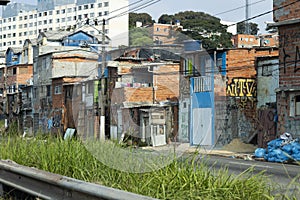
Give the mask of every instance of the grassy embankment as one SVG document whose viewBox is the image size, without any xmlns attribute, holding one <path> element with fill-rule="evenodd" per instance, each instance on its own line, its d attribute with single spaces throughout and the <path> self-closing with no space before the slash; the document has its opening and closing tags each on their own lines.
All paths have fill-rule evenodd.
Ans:
<svg viewBox="0 0 300 200">
<path fill-rule="evenodd" d="M 111 168 L 101 163 L 87 150 L 85 145 L 80 140 L 72 140 L 64 141 L 53 137 L 25 139 L 18 136 L 9 136 L 5 139 L 1 140 L 0 149 L 0 155 L 1 159 L 9 159 L 14 161 L 19 164 L 32 167 L 74 178 L 140 194 L 161 199 L 246 199 L 250 200 L 267 199 L 285 199 L 282 194 L 276 197 L 271 195 L 273 189 L 268 185 L 266 177 L 262 174 L 252 175 L 251 170 L 234 177 L 230 176 L 225 170 L 213 172 L 204 163 L 194 162 L 195 156 L 192 156 L 190 161 L 179 161 L 175 160 L 170 164 L 160 169 L 145 173 L 136 173 L 122 172 Z"/>
</svg>

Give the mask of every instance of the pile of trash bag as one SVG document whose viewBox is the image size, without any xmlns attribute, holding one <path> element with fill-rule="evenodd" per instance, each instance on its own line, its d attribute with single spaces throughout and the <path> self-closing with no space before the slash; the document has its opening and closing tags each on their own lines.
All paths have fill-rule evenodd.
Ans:
<svg viewBox="0 0 300 200">
<path fill-rule="evenodd" d="M 254 156 L 257 158 L 263 158 L 267 161 L 272 162 L 281 162 L 296 161 L 300 161 L 300 146 L 299 139 L 293 139 L 291 134 L 286 132 L 282 134 L 279 138 L 273 140 L 267 143 L 267 147 L 266 149 L 262 148 L 257 148 L 255 151 Z"/>
</svg>

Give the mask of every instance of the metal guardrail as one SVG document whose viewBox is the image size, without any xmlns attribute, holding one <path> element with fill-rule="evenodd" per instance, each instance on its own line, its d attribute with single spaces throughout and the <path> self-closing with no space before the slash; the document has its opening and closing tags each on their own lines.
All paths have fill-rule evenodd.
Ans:
<svg viewBox="0 0 300 200">
<path fill-rule="evenodd" d="M 3 185 L 8 186 L 35 197 L 42 199 L 58 199 L 71 200 L 78 199 L 82 200 L 86 199 L 91 200 L 95 199 L 112 200 L 155 200 L 153 198 L 132 193 L 116 189 L 95 184 L 86 182 L 79 180 L 56 174 L 20 165 L 8 160 L 0 160 L 0 183 Z"/>
</svg>

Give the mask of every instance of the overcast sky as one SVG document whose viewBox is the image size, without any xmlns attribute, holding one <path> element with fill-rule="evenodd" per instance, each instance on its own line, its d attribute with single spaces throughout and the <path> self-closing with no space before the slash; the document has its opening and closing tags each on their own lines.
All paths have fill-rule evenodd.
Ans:
<svg viewBox="0 0 300 200">
<path fill-rule="evenodd" d="M 143 9 L 136 11 L 137 13 L 144 12 L 148 13 L 157 21 L 159 17 L 163 14 L 174 14 L 183 11 L 191 10 L 192 11 L 199 11 L 204 12 L 217 17 L 225 21 L 237 22 L 245 19 L 245 10 L 246 0 L 162 0 L 158 2 Z M 250 5 L 250 10 L 249 17 L 255 16 L 262 13 L 272 10 L 273 0 L 247 0 Z M 260 32 L 265 32 L 265 21 L 271 22 L 273 21 L 271 13 L 250 21 L 259 24 Z M 137 2 L 137 0 L 129 0 L 130 3 Z M 229 12 L 223 14 L 215 15 L 227 11 Z M 141 2 L 147 2 L 150 0 L 145 0 Z M 235 9 L 234 11 L 229 11 Z"/>
</svg>

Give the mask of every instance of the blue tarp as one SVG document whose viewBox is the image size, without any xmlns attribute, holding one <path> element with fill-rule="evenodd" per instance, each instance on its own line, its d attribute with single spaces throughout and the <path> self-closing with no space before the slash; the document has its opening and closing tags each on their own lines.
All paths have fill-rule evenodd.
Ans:
<svg viewBox="0 0 300 200">
<path fill-rule="evenodd" d="M 275 139 L 269 142 L 266 149 L 262 148 L 257 148 L 254 153 L 255 157 L 259 158 L 263 158 L 267 161 L 271 162 L 275 162 L 296 161 L 300 161 L 300 144 L 298 139 L 292 140 L 281 139 L 285 137 L 280 137 L 282 138 Z"/>
</svg>

